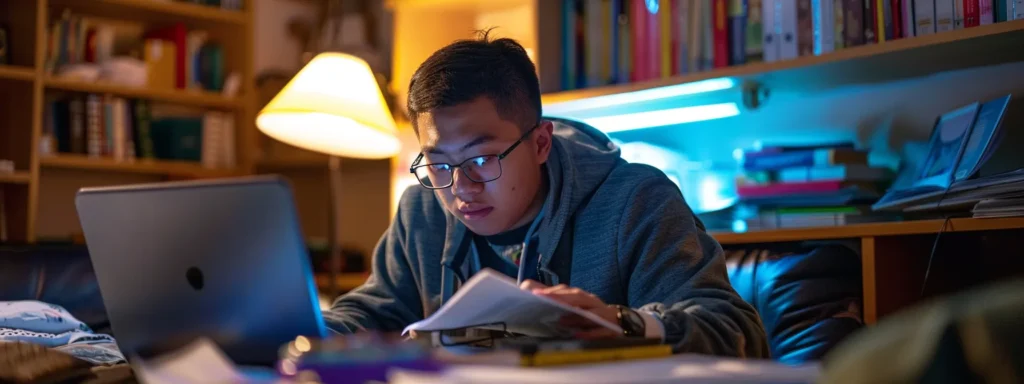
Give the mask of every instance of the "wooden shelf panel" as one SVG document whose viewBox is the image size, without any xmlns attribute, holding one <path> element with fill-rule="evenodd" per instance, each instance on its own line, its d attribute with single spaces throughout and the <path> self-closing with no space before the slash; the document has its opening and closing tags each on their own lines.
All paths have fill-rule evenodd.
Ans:
<svg viewBox="0 0 1024 384">
<path fill-rule="evenodd" d="M 367 274 L 363 273 L 340 273 L 336 280 L 339 289 L 343 291 L 349 291 L 362 285 L 368 278 Z M 318 287 L 325 288 L 330 288 L 331 281 L 330 280 L 330 275 L 325 273 L 316 274 L 316 282 Z"/>
<path fill-rule="evenodd" d="M 28 184 L 31 180 L 31 176 L 30 172 L 24 171 L 18 171 L 11 173 L 0 173 L 0 184 Z"/>
<path fill-rule="evenodd" d="M 40 162 L 43 167 L 55 168 L 88 170 L 167 175 L 176 175 L 198 177 L 227 177 L 239 175 L 235 170 L 205 168 L 200 164 L 192 162 L 157 160 L 139 159 L 128 161 L 118 161 L 108 158 L 95 158 L 79 155 L 62 154 L 53 156 L 45 156 L 40 158 Z"/>
<path fill-rule="evenodd" d="M 246 24 L 248 20 L 245 12 L 239 11 L 227 10 L 215 7 L 173 1 L 136 0 L 50 0 L 51 5 L 60 9 L 67 9 L 77 13 L 83 13 L 110 18 L 124 19 L 147 23 L 165 23 L 181 21 L 193 25 L 216 25 L 228 24 L 234 26 L 238 26 Z"/>
<path fill-rule="evenodd" d="M 848 225 L 839 227 L 820 227 L 768 230 L 743 233 L 727 232 L 711 232 L 711 235 L 723 245 L 814 240 L 845 239 L 907 235 L 934 234 L 941 231 L 945 220 L 937 219 L 935 220 L 922 220 Z M 999 218 L 987 219 L 961 218 L 951 219 L 946 223 L 944 232 L 964 232 L 1024 228 L 1024 217 L 1018 218 Z"/>
<path fill-rule="evenodd" d="M 108 94 L 132 98 L 139 98 L 155 101 L 211 108 L 228 109 L 239 109 L 243 107 L 242 99 L 229 98 L 213 92 L 193 90 L 163 89 L 156 89 L 140 87 L 133 87 L 99 82 L 93 83 L 57 78 L 47 78 L 44 85 L 49 89 L 91 93 Z"/>
<path fill-rule="evenodd" d="M 1024 38 L 1024 20 L 1017 20 L 941 33 L 848 48 L 817 56 L 806 56 L 784 61 L 754 63 L 648 81 L 545 94 L 542 98 L 544 105 L 555 103 L 656 88 L 717 78 L 732 77 L 739 81 L 754 81 L 776 90 L 811 91 L 827 89 L 845 85 L 874 83 L 923 76 L 945 71 L 1012 62 L 1024 61 L 1024 51 L 1019 44 Z"/>
<path fill-rule="evenodd" d="M 34 80 L 35 76 L 35 70 L 31 67 L 18 66 L 0 65 L 0 79 L 10 79 L 28 81 Z"/>
</svg>

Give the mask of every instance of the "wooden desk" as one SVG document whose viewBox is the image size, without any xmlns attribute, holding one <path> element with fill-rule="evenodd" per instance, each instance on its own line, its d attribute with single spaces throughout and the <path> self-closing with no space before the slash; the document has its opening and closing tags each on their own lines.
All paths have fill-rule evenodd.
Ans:
<svg viewBox="0 0 1024 384">
<path fill-rule="evenodd" d="M 850 240 L 860 243 L 863 291 L 863 309 L 866 322 L 872 324 L 882 317 L 931 297 L 960 290 L 1001 278 L 1024 275 L 1024 218 L 974 219 L 970 217 L 947 220 L 926 220 L 852 225 L 837 227 L 821 227 L 767 230 L 744 233 L 726 232 L 712 232 L 713 236 L 726 248 L 809 241 Z M 929 271 L 928 266 L 937 234 L 942 233 Z M 926 292 L 922 293 L 926 273 L 928 273 Z"/>
</svg>

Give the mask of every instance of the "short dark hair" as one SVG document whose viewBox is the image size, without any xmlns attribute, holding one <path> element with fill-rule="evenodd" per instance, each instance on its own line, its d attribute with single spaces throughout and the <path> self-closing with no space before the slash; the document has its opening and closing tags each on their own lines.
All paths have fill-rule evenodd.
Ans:
<svg viewBox="0 0 1024 384">
<path fill-rule="evenodd" d="M 541 115 L 541 102 L 539 82 L 534 65 L 522 45 L 510 38 L 489 39 L 488 31 L 481 31 L 478 39 L 460 40 L 450 44 L 433 53 L 417 70 L 410 80 L 407 107 L 415 130 L 417 115 L 439 108 L 457 105 L 485 96 L 493 102 L 501 119 L 515 123 L 525 131 L 539 122 Z"/>
</svg>

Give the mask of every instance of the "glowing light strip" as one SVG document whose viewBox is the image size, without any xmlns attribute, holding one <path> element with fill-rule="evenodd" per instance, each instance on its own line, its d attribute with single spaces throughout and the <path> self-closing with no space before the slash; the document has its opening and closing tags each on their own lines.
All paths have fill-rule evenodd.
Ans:
<svg viewBox="0 0 1024 384">
<path fill-rule="evenodd" d="M 677 108 L 593 118 L 583 120 L 588 124 L 606 133 L 618 132 L 653 127 L 672 125 L 730 117 L 739 115 L 740 111 L 736 103 L 721 103 L 706 105 Z"/>
<path fill-rule="evenodd" d="M 601 96 L 596 97 L 553 104 L 544 106 L 544 114 L 559 114 L 588 109 L 592 109 L 676 97 L 718 91 L 732 88 L 736 86 L 736 82 L 730 78 L 717 78 L 688 83 L 680 84 L 631 92 Z"/>
</svg>

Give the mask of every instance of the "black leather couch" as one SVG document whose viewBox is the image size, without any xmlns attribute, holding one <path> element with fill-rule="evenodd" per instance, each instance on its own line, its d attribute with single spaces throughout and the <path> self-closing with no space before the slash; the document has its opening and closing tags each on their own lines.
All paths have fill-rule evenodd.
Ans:
<svg viewBox="0 0 1024 384">
<path fill-rule="evenodd" d="M 821 359 L 829 350 L 848 335 L 862 327 L 860 266 L 858 254 L 848 248 L 834 244 L 809 247 L 726 249 L 729 278 L 742 297 L 754 305 L 759 312 L 768 333 L 773 358 L 783 362 L 798 362 Z M 37 246 L 33 247 L 0 247 L 0 301 L 23 300 L 37 300 L 59 305 L 98 332 L 110 333 L 109 324 L 85 247 L 63 246 Z"/>
<path fill-rule="evenodd" d="M 774 360 L 790 363 L 820 360 L 834 347 L 850 335 L 863 327 L 861 266 L 859 256 L 853 249 L 839 244 L 810 245 L 779 245 L 768 248 L 763 247 L 726 249 L 726 259 L 730 281 L 741 297 L 757 309 L 767 332 L 771 354 Z"/>
</svg>

